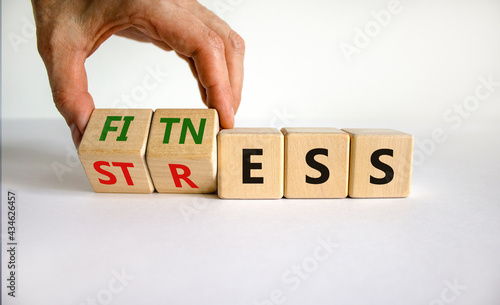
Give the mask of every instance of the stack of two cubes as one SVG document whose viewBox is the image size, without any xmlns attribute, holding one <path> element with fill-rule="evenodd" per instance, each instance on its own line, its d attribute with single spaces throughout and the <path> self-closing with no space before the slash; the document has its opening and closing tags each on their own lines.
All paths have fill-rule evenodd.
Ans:
<svg viewBox="0 0 500 305">
<path fill-rule="evenodd" d="M 214 109 L 194 110 L 160 109 L 155 112 L 149 109 L 94 109 L 79 148 L 79 157 L 95 192 L 150 193 L 156 188 L 157 192 L 172 193 L 211 193 L 216 191 L 217 159 L 216 136 L 219 130 L 218 114 Z"/>
<path fill-rule="evenodd" d="M 407 197 L 410 189 L 413 136 L 392 130 L 368 129 L 347 129 L 343 131 L 333 128 L 284 128 L 280 131 L 272 128 L 239 128 L 219 131 L 218 113 L 212 109 L 159 109 L 155 111 L 144 109 L 96 109 L 91 118 L 79 149 L 79 156 L 95 192 L 151 193 L 154 189 L 163 193 L 211 193 L 217 190 L 220 198 L 239 198 L 260 199 L 285 197 L 290 198 L 342 198 L 348 195 L 352 197 Z"/>
</svg>

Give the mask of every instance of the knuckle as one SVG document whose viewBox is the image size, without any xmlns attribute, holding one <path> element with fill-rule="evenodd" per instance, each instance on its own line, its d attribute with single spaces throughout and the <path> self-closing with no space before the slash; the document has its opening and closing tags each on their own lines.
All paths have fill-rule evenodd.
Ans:
<svg viewBox="0 0 500 305">
<path fill-rule="evenodd" d="M 55 21 L 47 26 L 37 28 L 37 50 L 43 60 L 49 60 L 56 55 L 62 52 L 68 51 L 85 50 L 86 46 L 86 40 L 80 28 L 76 27 L 72 24 L 68 23 L 65 24 L 65 21 Z"/>
<path fill-rule="evenodd" d="M 50 33 L 46 33 L 38 36 L 37 41 L 37 49 L 39 54 L 44 61 L 48 60 L 50 61 L 55 55 L 62 46 L 64 46 L 60 41 L 59 35 L 55 30 Z"/>
<path fill-rule="evenodd" d="M 37 49 L 40 56 L 44 59 L 48 57 L 51 52 L 50 50 L 51 50 L 50 46 L 48 45 L 44 42 L 40 40 L 38 40 L 37 43 Z"/>
<path fill-rule="evenodd" d="M 70 95 L 66 92 L 62 90 L 54 88 L 52 92 L 52 96 L 55 104 L 57 108 L 60 112 L 64 112 L 70 102 Z"/>
<path fill-rule="evenodd" d="M 244 54 L 245 50 L 245 42 L 243 38 L 233 30 L 231 30 L 228 37 L 229 42 L 232 48 L 233 49 L 237 52 L 243 54 Z"/>
<path fill-rule="evenodd" d="M 53 49 L 53 48 L 50 42 L 50 37 L 47 37 L 47 35 L 43 35 L 39 34 L 37 36 L 37 49 L 40 56 L 44 59 L 49 58 L 52 53 Z"/>
<path fill-rule="evenodd" d="M 210 48 L 211 49 L 217 53 L 225 54 L 225 45 L 223 39 L 213 31 L 208 31 L 207 36 L 207 41 Z"/>
</svg>

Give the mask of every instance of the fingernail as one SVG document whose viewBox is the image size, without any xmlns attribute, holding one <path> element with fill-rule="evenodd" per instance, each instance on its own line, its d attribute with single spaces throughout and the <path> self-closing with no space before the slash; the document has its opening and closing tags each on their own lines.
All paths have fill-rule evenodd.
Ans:
<svg viewBox="0 0 500 305">
<path fill-rule="evenodd" d="M 77 149 L 78 149 L 81 141 L 82 135 L 76 123 L 72 123 L 70 126 L 70 128 L 72 136 L 73 141 L 76 148 Z"/>
<path fill-rule="evenodd" d="M 234 109 L 235 108 L 231 107 L 231 115 L 232 113 L 231 119 L 232 125 L 234 128 L 235 122 L 235 114 Z"/>
</svg>

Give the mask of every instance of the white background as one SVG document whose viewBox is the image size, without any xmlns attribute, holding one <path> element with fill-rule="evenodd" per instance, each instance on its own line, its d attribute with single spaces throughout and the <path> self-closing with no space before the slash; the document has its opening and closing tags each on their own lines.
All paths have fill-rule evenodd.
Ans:
<svg viewBox="0 0 500 305">
<path fill-rule="evenodd" d="M 374 120 L 378 122 L 415 120 L 440 122 L 445 110 L 471 93 L 477 82 L 477 76 L 500 72 L 500 1 L 450 1 L 400 0 L 402 11 L 358 54 L 352 55 L 352 63 L 348 63 L 340 48 L 342 42 L 352 44 L 357 28 L 363 28 L 375 19 L 370 14 L 387 8 L 389 1 L 231 1 L 237 5 L 223 14 L 224 18 L 246 40 L 245 79 L 241 110 L 236 118 L 239 123 L 252 124 L 256 118 L 264 120 L 256 126 L 269 125 L 276 111 L 295 116 L 286 125 L 305 120 L 333 124 L 340 122 Z M 136 100 L 131 106 L 144 108 L 177 107 L 202 107 L 196 83 L 192 77 L 186 63 L 171 53 L 166 53 L 150 45 L 137 43 L 120 37 L 112 37 L 86 62 L 90 89 L 97 107 L 111 107 L 125 94 L 131 94 L 135 86 L 140 86 L 148 68 L 171 72 L 171 76 L 155 89 L 148 92 L 147 97 Z M 4 118 L 57 118 L 58 114 L 51 101 L 51 96 L 43 64 L 36 51 L 36 38 L 29 34 L 26 42 L 14 47 L 9 38 L 10 33 L 23 36 L 23 19 L 33 22 L 30 4 L 26 1 L 2 0 L 3 90 L 2 114 Z M 474 122 L 494 118 L 500 111 L 500 103 L 490 102 L 474 114 Z M 217 1 L 204 1 L 207 6 L 214 9 Z"/>
<path fill-rule="evenodd" d="M 500 81 L 500 1 L 448 1 L 400 0 L 401 11 L 349 62 L 339 47 L 344 43 L 352 44 L 357 31 L 375 22 L 372 13 L 387 9 L 389 1 L 202 1 L 213 10 L 223 2 L 231 9 L 217 12 L 246 40 L 245 79 L 242 104 L 236 118 L 237 126 L 275 126 L 386 127 L 408 132 L 416 136 L 413 194 L 407 199 L 377 200 L 313 200 L 233 201 L 219 200 L 214 196 L 94 194 L 80 165 L 75 160 L 69 131 L 53 105 L 44 66 L 36 51 L 30 2 L 9 0 L 2 1 L 2 206 L 8 188 L 19 193 L 19 299 L 2 298 L 6 304 L 89 304 L 86 298 L 105 296 L 115 269 L 135 277 L 118 293 L 113 293 L 109 304 L 159 303 L 174 304 L 256 304 L 270 298 L 272 291 L 283 291 L 286 304 L 500 304 L 500 208 L 499 175 L 500 86 L 465 113 L 460 121 L 445 120 L 444 115 L 458 117 L 454 109 L 474 97 L 481 78 Z M 86 63 L 90 90 L 97 107 L 170 108 L 202 108 L 197 86 L 185 62 L 150 45 L 112 36 Z M 319 239 L 334 239 L 338 247 L 308 275 L 295 290 L 281 278 L 295 266 L 311 260 Z M 124 105 L 122 96 L 138 92 L 149 68 L 170 73 L 156 88 Z M 444 132 L 444 142 L 429 144 L 435 130 Z M 466 287 L 454 294 L 447 283 L 455 281 Z M 59 176 L 54 168 L 59 163 L 71 169 Z M 2 219 L 5 232 L 5 212 Z"/>
</svg>

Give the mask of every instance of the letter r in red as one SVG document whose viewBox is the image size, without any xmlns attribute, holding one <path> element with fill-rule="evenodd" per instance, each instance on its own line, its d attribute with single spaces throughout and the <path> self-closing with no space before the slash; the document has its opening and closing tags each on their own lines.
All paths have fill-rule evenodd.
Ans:
<svg viewBox="0 0 500 305">
<path fill-rule="evenodd" d="M 180 188 L 182 187 L 180 179 L 181 180 L 182 179 L 192 188 L 197 188 L 199 187 L 188 178 L 189 177 L 191 173 L 190 169 L 186 166 L 181 164 L 169 164 L 169 166 L 175 185 L 175 186 Z M 184 173 L 180 174 L 178 171 L 178 169 L 182 169 Z"/>
</svg>

